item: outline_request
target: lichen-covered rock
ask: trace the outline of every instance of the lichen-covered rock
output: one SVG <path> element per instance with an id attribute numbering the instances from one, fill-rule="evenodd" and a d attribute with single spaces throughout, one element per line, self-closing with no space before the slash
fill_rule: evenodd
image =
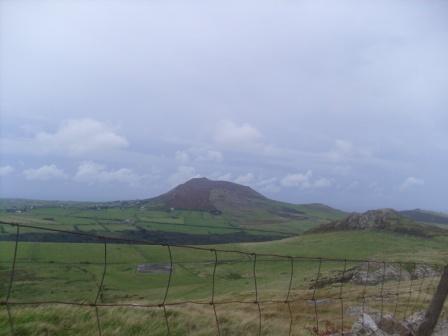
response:
<path id="1" fill-rule="evenodd" d="M 412 336 L 414 335 L 412 331 L 406 324 L 401 321 L 396 320 L 392 315 L 386 315 L 379 321 L 378 326 L 379 328 L 390 335 L 405 336 Z"/>
<path id="2" fill-rule="evenodd" d="M 423 264 L 418 264 L 413 267 L 409 264 L 403 265 L 396 263 L 373 262 L 366 262 L 346 270 L 345 272 L 339 270 L 325 275 L 321 275 L 318 279 L 310 279 L 309 289 L 328 287 L 337 284 L 349 282 L 359 285 L 366 285 L 373 286 L 390 281 L 405 281 L 428 278 L 440 277 L 441 271 L 432 266 Z"/>
<path id="3" fill-rule="evenodd" d="M 376 285 L 388 281 L 397 281 L 399 280 L 403 281 L 410 280 L 411 276 L 409 272 L 402 267 L 397 264 L 387 264 L 371 262 L 369 263 L 364 263 L 355 271 L 351 280 L 353 283 L 358 284 Z"/>
<path id="4" fill-rule="evenodd" d="M 366 314 L 362 314 L 362 316 L 353 324 L 352 329 L 352 335 L 355 336 L 390 336 L 390 335 L 381 330 L 370 315 Z"/>
<path id="5" fill-rule="evenodd" d="M 414 332 L 416 331 L 419 325 L 423 322 L 424 318 L 424 312 L 417 312 L 405 320 L 404 322 L 409 328 L 411 330 Z M 432 335 L 433 336 L 447 336 L 448 334 L 448 321 L 444 315 L 442 315 L 439 319 L 438 323 Z"/>
<path id="6" fill-rule="evenodd" d="M 418 312 L 408 318 L 404 321 L 397 320 L 391 315 L 386 315 L 380 319 L 376 316 L 372 316 L 368 314 L 362 314 L 360 318 L 353 324 L 352 328 L 351 335 L 356 336 L 414 336 L 419 325 L 423 322 L 424 316 L 424 312 Z M 448 321 L 444 315 L 440 319 L 432 335 L 433 336 L 448 336 Z"/>
<path id="7" fill-rule="evenodd" d="M 441 274 L 441 270 L 436 269 L 432 266 L 423 264 L 417 264 L 413 272 L 411 273 L 412 279 L 419 279 L 431 277 L 439 277 Z"/>

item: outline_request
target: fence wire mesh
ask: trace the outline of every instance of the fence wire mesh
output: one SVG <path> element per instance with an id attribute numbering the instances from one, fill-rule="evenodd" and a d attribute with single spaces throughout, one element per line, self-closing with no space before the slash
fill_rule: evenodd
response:
<path id="1" fill-rule="evenodd" d="M 248 326 L 247 335 L 273 334 L 272 327 L 281 326 L 275 335 L 343 335 L 350 330 L 354 321 L 369 314 L 382 317 L 388 315 L 403 320 L 426 308 L 437 285 L 443 265 L 436 264 L 375 260 L 327 258 L 260 253 L 242 250 L 199 246 L 187 246 L 172 244 L 151 244 L 144 241 L 102 236 L 84 232 L 75 232 L 21 224 L 1 222 L 0 225 L 8 225 L 14 234 L 12 241 L 2 241 L 0 251 L 0 304 L 6 312 L 8 330 L 4 334 L 18 335 L 19 324 L 15 319 L 15 310 L 24 307 L 72 306 L 92 311 L 97 335 L 105 335 L 103 312 L 108 309 L 129 309 L 134 308 L 160 311 L 159 318 L 164 320 L 164 334 L 173 335 L 181 322 L 175 320 L 184 312 L 200 308 L 199 312 L 210 312 L 214 335 L 230 335 L 227 325 L 231 319 L 250 315 L 251 322 Z M 24 233 L 39 234 L 43 232 L 80 237 L 81 244 L 70 244 L 30 242 Z"/>

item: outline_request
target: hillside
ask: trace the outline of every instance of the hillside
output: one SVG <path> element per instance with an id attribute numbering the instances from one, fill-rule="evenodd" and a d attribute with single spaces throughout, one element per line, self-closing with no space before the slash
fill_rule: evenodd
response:
<path id="1" fill-rule="evenodd" d="M 400 214 L 413 220 L 418 222 L 442 225 L 448 225 L 448 214 L 433 211 L 418 209 L 413 209 L 415 210 L 410 210 L 400 211 Z"/>
<path id="2" fill-rule="evenodd" d="M 194 178 L 155 198 L 146 201 L 149 205 L 153 204 L 160 205 L 165 208 L 173 208 L 187 210 L 193 210 L 217 212 L 224 210 L 224 208 L 228 208 L 249 206 L 255 206 L 268 199 L 249 187 L 226 181 L 213 181 L 206 178 Z"/>
<path id="3" fill-rule="evenodd" d="M 321 225 L 308 231 L 308 233 L 317 233 L 339 231 L 368 230 L 383 231 L 422 237 L 429 238 L 436 236 L 448 235 L 448 231 L 442 229 L 435 226 L 422 225 L 392 209 L 380 209 L 376 210 L 371 210 L 361 214 L 357 213 L 353 213 L 345 218 Z"/>
<path id="4" fill-rule="evenodd" d="M 258 215 L 263 214 L 268 215 L 267 219 L 272 215 L 288 219 L 293 219 L 304 220 L 310 217 L 312 212 L 315 214 L 326 215 L 330 218 L 344 214 L 343 212 L 321 204 L 314 204 L 296 205 L 269 199 L 251 188 L 250 187 L 226 181 L 216 181 L 205 178 L 194 178 L 178 186 L 166 193 L 154 198 L 143 201 L 148 207 L 158 207 L 164 210 L 174 209 L 181 210 L 207 211 L 214 214 L 226 214 L 239 215 L 243 216 L 249 214 Z"/>
<path id="5" fill-rule="evenodd" d="M 283 238 L 299 234 L 315 226 L 343 217 L 346 213 L 321 204 L 306 204 L 298 205 L 271 200 L 249 187 L 225 181 L 214 181 L 204 178 L 194 178 L 159 196 L 150 199 L 108 202 L 60 202 L 25 200 L 0 200 L 0 221 L 22 223 L 73 231 L 79 231 L 137 239 L 144 239 L 156 243 L 168 241 L 185 244 L 196 244 L 251 241 L 263 241 Z M 68 236 L 30 233 L 27 237 L 31 240 L 50 241 L 67 241 Z M 0 239 L 5 239 L 12 234 L 8 228 L 0 226 Z"/>

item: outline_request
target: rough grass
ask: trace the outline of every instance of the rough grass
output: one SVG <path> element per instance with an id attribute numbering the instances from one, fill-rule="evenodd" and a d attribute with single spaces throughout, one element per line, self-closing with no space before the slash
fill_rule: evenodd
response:
<path id="1" fill-rule="evenodd" d="M 13 302 L 56 300 L 84 303 L 92 302 L 96 295 L 103 270 L 104 246 L 99 244 L 27 243 L 19 242 L 16 273 L 11 298 Z M 299 256 L 315 256 L 335 258 L 376 259 L 448 263 L 447 241 L 445 237 L 429 239 L 386 233 L 370 232 L 340 232 L 310 235 L 273 242 L 220 245 L 220 249 L 235 249 L 247 252 L 270 253 Z M 216 333 L 216 322 L 210 305 L 214 259 L 214 253 L 172 247 L 174 269 L 167 302 L 172 303 L 186 300 L 205 303 L 168 306 L 169 324 L 173 335 L 211 335 Z M 167 247 L 110 244 L 107 248 L 107 268 L 100 303 L 157 304 L 163 301 L 168 277 L 168 273 L 138 273 L 135 267 L 140 264 L 168 265 L 170 261 Z M 215 302 L 236 300 L 249 302 L 245 304 L 217 304 L 217 309 L 222 335 L 257 335 L 259 323 L 258 309 L 254 302 L 253 258 L 236 253 L 219 252 L 215 280 Z M 11 309 L 18 335 L 97 335 L 96 318 L 92 307 L 46 306 L 18 306 Z M 166 327 L 163 312 L 160 308 L 135 308 L 100 308 L 99 313 L 103 335 L 166 335 Z M 294 263 L 293 281 L 290 294 L 294 335 L 310 335 L 316 324 L 311 285 L 315 279 L 318 266 L 317 262 L 297 259 Z M 274 300 L 283 301 L 287 296 L 291 273 L 291 265 L 289 259 L 273 257 L 257 258 L 256 270 L 259 301 Z M 419 282 L 388 282 L 384 289 L 386 293 L 400 293 L 398 301 L 394 295 L 385 301 L 386 311 L 393 312 L 396 306 L 400 316 L 412 310 L 423 310 L 431 298 L 436 278 L 421 287 Z M 340 328 L 340 283 L 316 290 L 321 335 Z M 283 303 L 262 304 L 262 335 L 288 335 L 290 319 L 288 307 Z M 379 295 L 381 286 L 364 287 L 346 284 L 344 288 L 345 309 L 359 310 L 363 303 L 362 297 Z M 12 242 L 0 242 L 0 300 L 4 300 L 8 289 L 13 247 Z M 343 270 L 343 262 L 325 261 L 321 265 L 321 277 Z M 5 307 L 0 307 L 0 336 L 8 333 L 8 322 Z M 369 310 L 379 310 L 380 300 L 369 299 L 365 305 Z M 355 317 L 347 313 L 344 327 L 349 328 Z"/>
<path id="2" fill-rule="evenodd" d="M 418 283 L 413 282 L 414 288 L 408 281 L 402 282 L 398 287 L 396 282 L 387 283 L 382 290 L 385 296 L 384 301 L 374 295 L 381 292 L 381 286 L 370 286 L 366 288 L 362 286 L 346 285 L 343 292 L 344 302 L 339 299 L 340 287 L 336 286 L 319 290 L 316 299 L 317 314 L 309 292 L 296 290 L 291 293 L 291 314 L 286 303 L 267 303 L 261 305 L 261 325 L 262 335 L 288 335 L 291 326 L 293 335 L 306 336 L 316 335 L 315 331 L 319 330 L 318 335 L 327 335 L 341 331 L 342 325 L 346 331 L 350 330 L 352 324 L 363 310 L 367 313 L 379 313 L 382 307 L 384 314 L 394 314 L 399 319 L 421 310 L 427 306 L 437 279 L 427 280 L 422 292 Z M 49 306 L 12 306 L 11 311 L 14 328 L 17 335 L 27 336 L 56 335 L 99 335 L 96 315 L 94 307 L 83 307 L 60 305 Z M 102 335 L 167 335 L 167 328 L 164 314 L 162 308 L 112 307 L 99 307 L 98 313 Z M 212 305 L 183 304 L 178 306 L 167 306 L 168 325 L 171 335 L 217 335 L 217 326 Z M 251 302 L 245 304 L 233 303 L 216 305 L 216 309 L 221 335 L 257 335 L 260 324 L 260 317 L 257 305 Z M 0 335 L 7 335 L 10 327 L 5 308 L 0 313 Z M 341 309 L 344 309 L 344 320 L 341 319 Z M 394 295 L 398 290 L 399 296 Z M 409 288 L 413 289 L 410 293 Z"/>
<path id="3" fill-rule="evenodd" d="M 154 208 L 129 207 L 125 208 L 117 206 L 105 209 L 83 208 L 80 204 L 67 207 L 56 206 L 50 202 L 44 207 L 31 208 L 27 205 L 27 210 L 21 213 L 10 213 L 6 211 L 8 200 L 0 200 L 0 220 L 10 222 L 35 225 L 48 228 L 102 233 L 121 232 L 128 230 L 138 230 L 142 228 L 151 231 L 175 232 L 193 234 L 226 234 L 238 232 L 244 229 L 248 234 L 257 235 L 263 234 L 263 230 L 267 231 L 265 235 L 272 235 L 272 231 L 279 231 L 292 235 L 301 233 L 315 226 L 332 219 L 340 218 L 343 213 L 330 208 L 321 208 L 313 206 L 287 204 L 288 208 L 300 210 L 308 218 L 302 219 L 291 217 L 283 217 L 275 212 L 286 204 L 273 201 L 266 201 L 266 205 L 251 211 L 236 210 L 232 208 L 220 215 L 214 215 L 206 211 L 194 211 L 186 210 L 164 211 Z M 13 233 L 14 228 L 9 226 L 0 224 L 0 234 Z"/>

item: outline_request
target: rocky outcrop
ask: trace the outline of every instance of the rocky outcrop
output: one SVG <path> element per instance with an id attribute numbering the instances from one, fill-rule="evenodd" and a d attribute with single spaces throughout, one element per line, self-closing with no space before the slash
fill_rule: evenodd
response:
<path id="1" fill-rule="evenodd" d="M 351 331 L 353 336 L 390 336 L 387 334 L 379 328 L 377 324 L 371 316 L 367 314 L 362 314 L 362 316 L 353 324 L 352 329 Z"/>
<path id="2" fill-rule="evenodd" d="M 358 230 L 371 230 L 384 231 L 421 237 L 424 238 L 430 238 L 437 235 L 446 235 L 448 231 L 431 225 L 422 225 L 417 223 L 411 219 L 403 216 L 393 209 L 380 209 L 376 210 L 371 210 L 361 214 L 357 213 L 353 213 L 343 219 L 330 222 L 308 231 L 307 233 L 320 233 L 337 231 Z"/>
<path id="3" fill-rule="evenodd" d="M 390 264 L 364 263 L 355 271 L 353 276 L 351 280 L 353 283 L 361 285 L 363 284 L 372 285 L 376 285 L 386 281 L 408 280 L 411 278 L 410 273 L 402 268 L 397 264 Z"/>
<path id="4" fill-rule="evenodd" d="M 362 314 L 352 326 L 351 335 L 354 336 L 414 336 L 418 326 L 422 323 L 424 316 L 424 312 L 418 312 L 413 315 L 404 321 L 400 321 L 396 319 L 391 315 L 386 315 L 380 318 L 374 314 L 371 315 L 367 314 Z M 433 333 L 433 336 L 446 336 L 448 328 L 448 320 L 442 317 L 437 325 Z"/>
<path id="5" fill-rule="evenodd" d="M 316 232 L 328 230 L 355 230 L 378 229 L 384 228 L 389 225 L 390 222 L 397 220 L 400 216 L 395 210 L 391 209 L 380 209 L 378 210 L 370 210 L 366 212 L 361 214 L 357 213 L 353 213 L 341 220 L 330 222 L 332 223 L 325 224 L 311 231 Z"/>
<path id="6" fill-rule="evenodd" d="M 402 281 L 413 280 L 441 276 L 441 271 L 432 266 L 424 264 L 417 264 L 414 268 L 410 269 L 395 263 L 386 263 L 370 262 L 360 264 L 359 266 L 348 269 L 344 272 L 339 272 L 324 276 L 321 276 L 317 282 L 314 279 L 310 281 L 310 288 L 315 288 L 313 287 L 322 288 L 333 284 L 350 282 L 359 285 L 367 285 L 372 286 L 391 281 Z"/>

